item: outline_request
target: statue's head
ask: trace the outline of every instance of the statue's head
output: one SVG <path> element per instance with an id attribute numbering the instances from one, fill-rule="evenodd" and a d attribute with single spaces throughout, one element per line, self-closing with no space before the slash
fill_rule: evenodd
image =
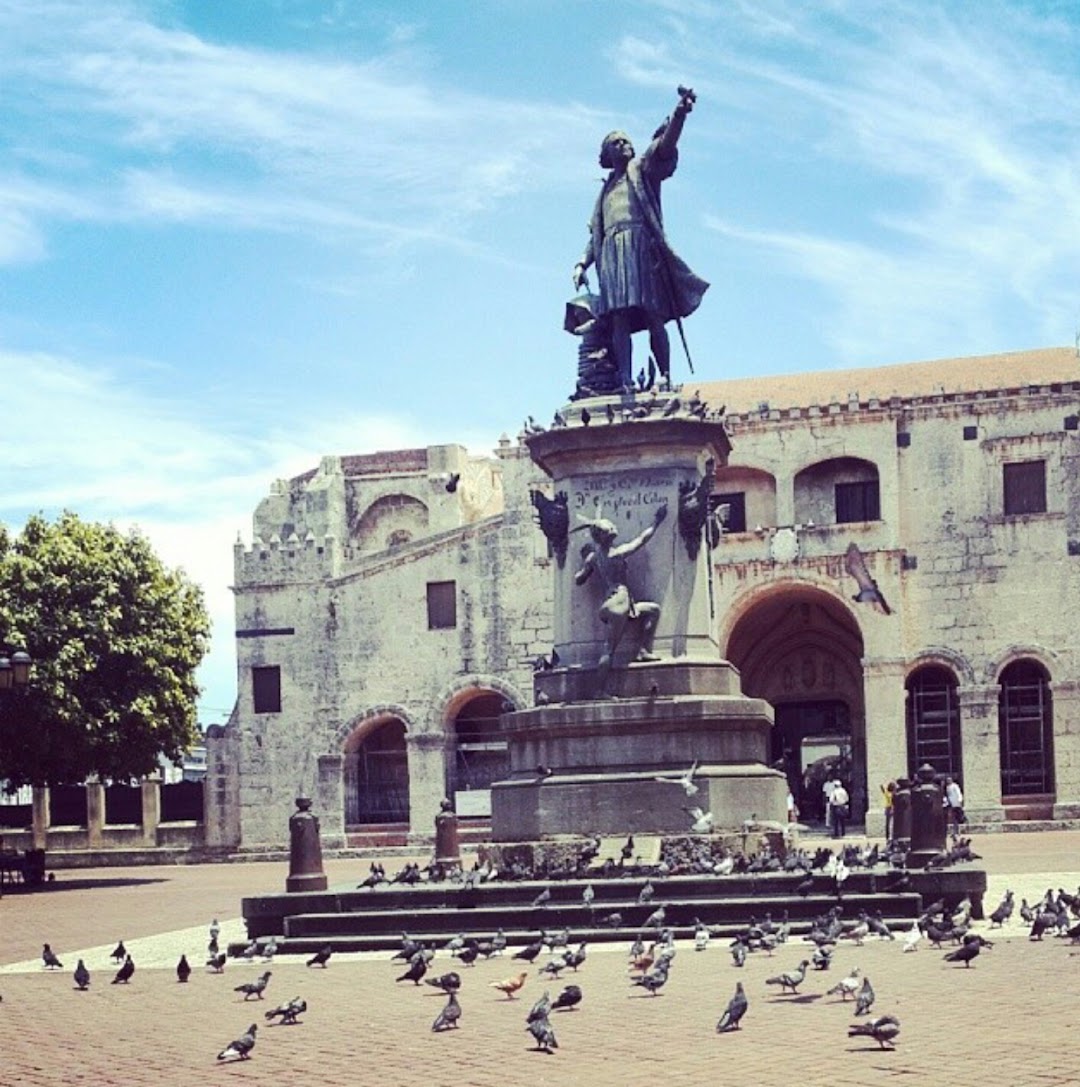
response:
<path id="1" fill-rule="evenodd" d="M 614 523 L 607 519 L 601 518 L 590 522 L 588 527 L 592 538 L 596 542 L 610 545 L 618 535 L 618 531 Z"/>
<path id="2" fill-rule="evenodd" d="M 625 132 L 618 130 L 609 133 L 603 140 L 599 160 L 600 166 L 607 169 L 613 168 L 620 163 L 624 164 L 632 159 L 635 153 L 631 140 Z"/>

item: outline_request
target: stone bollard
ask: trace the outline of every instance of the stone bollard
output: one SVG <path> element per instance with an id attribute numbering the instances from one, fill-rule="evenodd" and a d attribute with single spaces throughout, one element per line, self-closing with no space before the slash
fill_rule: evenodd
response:
<path id="1" fill-rule="evenodd" d="M 893 839 L 898 848 L 906 852 L 910 848 L 911 838 L 911 781 L 905 777 L 899 777 L 897 781 L 897 787 L 893 797 L 893 827 L 892 831 Z"/>
<path id="2" fill-rule="evenodd" d="M 911 793 L 911 848 L 908 855 L 908 867 L 925 868 L 928 862 L 945 849 L 947 837 L 942 788 L 935 782 L 936 772 L 929 764 L 924 764 L 916 773 L 916 784 Z"/>
<path id="3" fill-rule="evenodd" d="M 289 819 L 290 841 L 290 869 L 285 888 L 288 893 L 322 891 L 327 890 L 328 882 L 323 867 L 318 818 L 310 811 L 312 800 L 306 797 L 299 797 L 294 800 L 298 810 Z"/>
<path id="4" fill-rule="evenodd" d="M 445 870 L 460 866 L 461 860 L 458 833 L 458 819 L 449 799 L 444 798 L 440 803 L 440 810 L 435 819 L 435 863 Z"/>

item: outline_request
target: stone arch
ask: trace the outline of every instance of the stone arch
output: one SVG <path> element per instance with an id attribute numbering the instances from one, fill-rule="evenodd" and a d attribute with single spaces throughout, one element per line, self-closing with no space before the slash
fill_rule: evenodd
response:
<path id="1" fill-rule="evenodd" d="M 1051 669 L 1035 654 L 1021 652 L 1003 665 L 999 673 L 998 730 L 1002 798 L 1008 803 L 1029 802 L 1036 799 L 1052 802 L 1055 792 L 1056 770 L 1054 748 L 1055 717 Z M 1049 817 L 1044 810 L 1040 816 Z"/>
<path id="2" fill-rule="evenodd" d="M 905 696 L 904 708 L 908 777 L 914 779 L 917 768 L 928 763 L 940 775 L 947 775 L 963 783 L 963 741 L 959 697 L 958 654 L 945 651 L 931 655 L 923 655 L 916 665 L 907 671 L 904 678 Z"/>
<path id="3" fill-rule="evenodd" d="M 429 509 L 423 502 L 413 496 L 399 493 L 382 496 L 370 504 L 350 525 L 350 538 L 357 551 L 378 551 L 406 543 L 427 533 L 429 522 Z"/>
<path id="4" fill-rule="evenodd" d="M 459 677 L 445 687 L 433 701 L 437 716 L 436 727 L 444 727 L 462 706 L 478 694 L 487 691 L 497 692 L 516 709 L 522 709 L 530 705 L 530 700 L 514 685 L 503 678 L 489 673 L 475 673 L 467 676 Z"/>
<path id="5" fill-rule="evenodd" d="M 880 520 L 879 470 L 873 461 L 853 456 L 839 456 L 810 463 L 798 470 L 793 478 L 794 513 L 796 522 L 824 524 L 876 520 Z M 839 508 L 840 500 L 840 486 L 848 486 L 855 492 L 843 500 L 851 506 L 851 510 Z M 852 510 L 861 510 L 863 515 L 853 515 Z"/>
<path id="6" fill-rule="evenodd" d="M 1053 678 L 1060 665 L 1058 654 L 1049 648 L 1035 644 L 1015 644 L 1008 647 L 995 659 L 987 662 L 984 675 L 989 683 L 998 683 L 1002 674 L 1009 665 L 1017 661 L 1028 659 L 1038 662 L 1046 671 L 1049 677 Z"/>
<path id="7" fill-rule="evenodd" d="M 409 717 L 399 707 L 384 705 L 353 718 L 350 724 L 338 730 L 338 746 L 342 753 L 345 826 L 371 824 L 408 823 L 410 811 L 410 786 L 406 735 L 409 730 Z"/>
<path id="8" fill-rule="evenodd" d="M 344 752 L 346 743 L 352 735 L 362 729 L 361 739 L 391 718 L 396 718 L 404 724 L 406 733 L 414 732 L 412 717 L 406 709 L 398 704 L 385 703 L 369 707 L 356 714 L 336 730 L 333 746 L 337 751 Z"/>
<path id="9" fill-rule="evenodd" d="M 973 684 L 977 681 L 974 666 L 961 654 L 947 647 L 939 646 L 929 646 L 912 656 L 905 668 L 905 680 L 922 668 L 929 665 L 938 665 L 947 669 L 954 673 L 959 684 L 967 686 Z"/>
<path id="10" fill-rule="evenodd" d="M 773 763 L 782 767 L 803 817 L 816 821 L 825 816 L 821 788 L 826 774 L 839 773 L 848 784 L 854 818 L 861 819 L 867 807 L 865 711 L 862 632 L 853 610 L 835 588 L 805 580 L 789 579 L 750 591 L 732 607 L 722 639 L 725 655 L 740 671 L 745 695 L 766 699 L 774 707 Z"/>

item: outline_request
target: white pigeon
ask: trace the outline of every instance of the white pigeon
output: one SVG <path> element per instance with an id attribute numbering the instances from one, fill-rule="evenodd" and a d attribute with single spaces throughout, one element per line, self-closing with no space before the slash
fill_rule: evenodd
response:
<path id="1" fill-rule="evenodd" d="M 699 791 L 699 787 L 695 785 L 693 779 L 699 763 L 696 759 L 690 768 L 684 774 L 677 778 L 659 777 L 655 777 L 655 780 L 662 783 L 669 783 L 676 784 L 682 787 L 686 796 L 689 797 L 696 795 Z"/>
<path id="2" fill-rule="evenodd" d="M 850 996 L 854 996 L 861 986 L 860 968 L 854 967 L 849 974 L 836 985 L 827 991 L 827 995 L 841 995 L 843 1000 L 847 1000 Z"/>
<path id="3" fill-rule="evenodd" d="M 703 927 L 696 930 L 695 935 L 695 942 L 694 947 L 695 951 L 704 951 L 707 949 L 710 937 L 707 927 Z"/>
<path id="4" fill-rule="evenodd" d="M 588 884 L 582 892 L 582 898 L 584 903 L 587 907 L 591 908 L 593 902 L 595 897 L 595 893 L 591 884 Z"/>
<path id="5" fill-rule="evenodd" d="M 705 811 L 699 807 L 683 809 L 690 815 L 692 820 L 691 832 L 696 833 L 708 833 L 713 829 L 714 819 L 713 813 Z"/>
<path id="6" fill-rule="evenodd" d="M 837 885 L 838 890 L 842 887 L 843 883 L 847 880 L 850 874 L 850 870 L 841 857 L 837 862 L 833 875 Z"/>
<path id="7" fill-rule="evenodd" d="M 715 874 L 725 876 L 733 873 L 735 862 L 734 855 L 727 854 L 712 867 Z"/>
<path id="8" fill-rule="evenodd" d="M 903 952 L 915 952 L 922 936 L 922 931 L 917 919 L 905 936 L 903 942 Z"/>

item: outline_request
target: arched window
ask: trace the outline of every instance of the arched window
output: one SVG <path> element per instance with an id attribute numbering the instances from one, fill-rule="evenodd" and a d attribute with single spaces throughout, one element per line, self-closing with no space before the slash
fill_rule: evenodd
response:
<path id="1" fill-rule="evenodd" d="M 505 697 L 495 692 L 485 692 L 471 699 L 461 708 L 454 719 L 455 747 L 454 792 L 487 791 L 494 782 L 509 776 L 509 760 L 506 740 L 499 727 L 499 717 L 504 708 Z"/>
<path id="2" fill-rule="evenodd" d="M 405 724 L 393 717 L 366 734 L 363 739 L 355 743 L 352 737 L 346 742 L 344 768 L 345 800 L 345 817 L 347 825 L 409 822 L 409 779 L 405 737 Z"/>
<path id="3" fill-rule="evenodd" d="M 999 738 L 1002 797 L 1053 793 L 1054 789 L 1053 722 L 1052 702 L 1048 674 L 1040 663 L 1029 660 L 1020 660 L 1008 665 L 1001 673 L 999 699 Z"/>
<path id="4" fill-rule="evenodd" d="M 909 777 L 913 777 L 917 768 L 927 763 L 940 773 L 962 782 L 962 758 L 960 720 L 956 678 L 948 669 L 937 665 L 927 665 L 919 668 L 908 677 L 906 684 L 906 713 L 908 768 Z"/>

